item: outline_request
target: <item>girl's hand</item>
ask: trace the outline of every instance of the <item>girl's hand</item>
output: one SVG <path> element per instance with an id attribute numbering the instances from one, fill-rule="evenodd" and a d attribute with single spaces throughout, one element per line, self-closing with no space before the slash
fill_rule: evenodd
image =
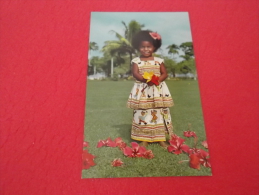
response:
<path id="1" fill-rule="evenodd" d="M 151 82 L 146 83 L 150 86 L 153 86 L 155 84 Z"/>
<path id="2" fill-rule="evenodd" d="M 137 64 L 134 63 L 132 66 L 132 71 L 133 77 L 137 80 L 141 82 L 146 83 L 147 80 L 143 78 L 141 74 L 139 72 Z"/>

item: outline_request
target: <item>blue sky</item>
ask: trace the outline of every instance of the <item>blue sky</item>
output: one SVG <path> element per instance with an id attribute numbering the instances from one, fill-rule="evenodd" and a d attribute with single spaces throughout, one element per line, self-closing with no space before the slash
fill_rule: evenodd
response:
<path id="1" fill-rule="evenodd" d="M 169 45 L 174 44 L 178 45 L 184 42 L 192 41 L 188 12 L 91 12 L 90 33 L 90 42 L 96 42 L 100 49 L 104 46 L 104 42 L 108 40 L 116 40 L 115 34 L 109 31 L 114 30 L 120 34 L 124 36 L 124 26 L 122 23 L 123 20 L 127 25 L 130 21 L 135 20 L 141 24 L 145 24 L 144 30 L 147 29 L 157 32 L 162 36 L 162 45 L 161 47 L 162 51 L 158 51 L 157 53 L 163 52 L 164 56 L 169 51 L 165 48 Z M 97 55 L 101 56 L 101 52 L 95 52 L 91 51 L 91 56 Z"/>

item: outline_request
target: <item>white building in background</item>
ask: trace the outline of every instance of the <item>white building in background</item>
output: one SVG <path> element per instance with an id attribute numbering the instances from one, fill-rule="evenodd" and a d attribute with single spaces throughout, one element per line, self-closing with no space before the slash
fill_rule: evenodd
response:
<path id="1" fill-rule="evenodd" d="M 175 74 L 176 79 L 177 77 L 180 78 L 184 77 L 189 78 L 195 78 L 198 76 L 192 73 L 188 73 L 186 74 Z"/>
<path id="2" fill-rule="evenodd" d="M 100 73 L 98 73 L 94 75 L 89 75 L 87 78 L 87 79 L 92 80 L 99 80 L 105 78 L 106 78 L 106 76 L 104 72 Z"/>

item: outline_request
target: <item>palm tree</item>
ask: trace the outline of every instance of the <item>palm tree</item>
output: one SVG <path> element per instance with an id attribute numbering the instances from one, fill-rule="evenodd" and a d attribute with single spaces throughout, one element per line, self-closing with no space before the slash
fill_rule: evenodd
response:
<path id="1" fill-rule="evenodd" d="M 144 26 L 145 25 L 141 24 L 134 20 L 132 20 L 128 25 L 128 27 L 125 22 L 122 21 L 123 26 L 124 24 L 125 30 L 124 37 L 131 43 L 133 36 L 143 28 Z"/>
<path id="2" fill-rule="evenodd" d="M 96 42 L 90 42 L 89 45 L 89 52 L 91 50 L 95 51 L 99 49 L 99 48 Z"/>
<path id="3" fill-rule="evenodd" d="M 189 72 L 193 74 L 194 75 L 194 79 L 196 80 L 197 74 L 195 63 L 194 57 L 193 44 L 192 42 L 183 42 L 179 47 L 184 53 L 184 55 L 179 56 L 184 59 L 183 60 L 181 63 L 183 65 L 181 69 L 179 70 L 185 74 L 189 73 Z"/>
<path id="4" fill-rule="evenodd" d="M 186 42 L 182 43 L 179 47 L 185 54 L 186 55 L 190 56 L 188 57 L 193 57 L 194 56 L 193 47 L 193 43 L 191 42 Z"/>
<path id="5" fill-rule="evenodd" d="M 132 37 L 133 37 L 135 33 L 139 32 L 144 25 L 139 24 L 139 23 L 134 20 L 132 20 L 127 26 L 126 23 L 122 21 L 122 25 L 123 24 L 125 28 L 124 32 L 124 36 L 121 35 L 117 32 L 113 30 L 109 31 L 113 33 L 114 33 L 117 39 L 118 40 L 106 41 L 104 46 L 102 49 L 102 50 L 104 53 L 108 53 L 112 56 L 116 56 L 115 55 L 119 56 L 120 59 L 122 55 L 126 55 L 128 54 L 130 58 L 130 62 L 132 60 L 133 56 L 136 52 L 134 48 L 132 47 L 131 43 Z M 128 73 L 131 73 L 131 62 L 130 65 Z"/>
<path id="6" fill-rule="evenodd" d="M 91 54 L 91 50 L 94 51 L 98 50 L 99 48 L 96 42 L 90 42 L 89 45 L 89 66 L 91 66 L 90 61 Z M 94 76 L 96 73 L 96 66 L 94 66 Z"/>
<path id="7" fill-rule="evenodd" d="M 176 44 L 172 44 L 168 46 L 167 49 L 169 49 L 168 54 L 172 54 L 173 58 L 174 59 L 175 59 L 174 55 L 177 54 L 179 54 L 178 50 L 179 48 Z"/>

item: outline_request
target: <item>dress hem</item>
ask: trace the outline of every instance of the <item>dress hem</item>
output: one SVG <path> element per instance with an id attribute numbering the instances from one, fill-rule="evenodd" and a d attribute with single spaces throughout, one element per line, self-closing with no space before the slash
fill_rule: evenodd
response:
<path id="1" fill-rule="evenodd" d="M 151 141 L 142 139 L 136 139 L 131 137 L 131 139 L 138 141 L 145 141 L 151 143 L 155 142 L 166 141 L 166 139 L 160 140 Z"/>

